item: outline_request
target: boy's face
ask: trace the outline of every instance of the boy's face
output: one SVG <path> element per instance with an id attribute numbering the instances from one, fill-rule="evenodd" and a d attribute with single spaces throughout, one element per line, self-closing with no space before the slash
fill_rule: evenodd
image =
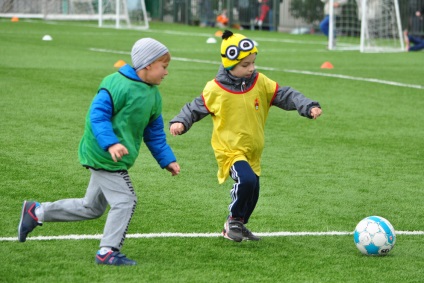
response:
<path id="1" fill-rule="evenodd" d="M 232 75 L 241 78 L 250 78 L 252 75 L 255 69 L 255 65 L 256 53 L 253 53 L 242 59 L 230 72 Z"/>
<path id="2" fill-rule="evenodd" d="M 154 62 L 148 66 L 146 68 L 147 71 L 142 78 L 143 81 L 152 85 L 159 85 L 168 73 L 167 67 L 168 67 L 170 60 L 165 59 L 167 60 L 158 60 Z"/>

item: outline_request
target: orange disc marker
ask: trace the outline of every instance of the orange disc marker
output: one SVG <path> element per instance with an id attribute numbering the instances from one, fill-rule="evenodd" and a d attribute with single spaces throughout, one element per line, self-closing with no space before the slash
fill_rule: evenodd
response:
<path id="1" fill-rule="evenodd" d="M 328 62 L 324 62 L 321 66 L 321 69 L 333 69 L 334 67 L 331 63 L 327 61 Z"/>
<path id="2" fill-rule="evenodd" d="M 126 63 L 126 62 L 122 60 L 118 60 L 114 65 L 114 67 L 119 68 L 125 65 Z"/>

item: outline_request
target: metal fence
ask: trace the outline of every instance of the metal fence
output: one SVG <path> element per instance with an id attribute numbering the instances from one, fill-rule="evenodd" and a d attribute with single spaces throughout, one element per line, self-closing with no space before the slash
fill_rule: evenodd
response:
<path id="1" fill-rule="evenodd" d="M 318 25 L 320 21 L 313 21 L 300 17 L 294 17 L 291 11 L 292 5 L 300 1 L 300 5 L 304 4 L 307 0 L 146 0 L 146 7 L 152 19 L 162 21 L 204 26 L 221 26 L 223 17 L 227 19 L 226 26 L 235 27 L 240 27 L 246 29 L 261 29 L 273 31 L 296 32 L 302 33 L 315 32 L 319 32 Z M 401 16 L 403 29 L 407 29 L 411 32 L 420 35 L 424 35 L 424 21 L 423 16 L 424 0 L 398 0 Z M 314 5 L 323 5 L 320 0 L 309 0 L 315 3 Z M 417 16 L 416 11 L 422 11 L 421 15 Z M 321 18 L 325 15 L 321 14 L 316 16 Z M 322 10 L 316 10 L 323 13 Z"/>
<path id="2" fill-rule="evenodd" d="M 323 3 L 319 0 L 145 0 L 147 10 L 152 20 L 179 23 L 190 25 L 209 26 L 221 27 L 226 26 L 236 28 L 303 33 L 319 32 L 318 23 L 323 17 Z M 99 0 L 0 0 L 0 14 L 23 13 L 43 14 L 50 13 L 76 13 L 83 10 L 87 13 L 96 14 Z M 403 29 L 407 29 L 412 33 L 419 35 L 424 35 L 424 0 L 398 0 L 400 9 Z M 129 6 L 139 4 L 141 0 L 125 0 Z M 302 11 L 294 14 L 294 8 Z M 93 7 L 89 12 L 86 7 Z M 107 0 L 112 3 L 118 0 Z M 421 10 L 421 14 L 416 13 Z M 348 0 L 354 2 L 357 0 Z"/>
<path id="3" fill-rule="evenodd" d="M 161 21 L 182 23 L 191 25 L 210 26 L 221 26 L 240 27 L 244 29 L 255 29 L 278 30 L 280 23 L 280 11 L 283 0 L 264 0 L 260 1 L 256 0 L 157 0 L 147 0 L 146 5 L 147 9 L 150 14 L 152 19 L 156 19 Z"/>

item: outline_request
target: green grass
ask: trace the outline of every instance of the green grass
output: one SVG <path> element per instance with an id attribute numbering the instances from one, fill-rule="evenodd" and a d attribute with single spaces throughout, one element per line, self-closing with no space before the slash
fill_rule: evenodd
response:
<path id="1" fill-rule="evenodd" d="M 416 268 L 423 259 L 423 255 L 413 248 L 423 244 L 415 237 L 400 236 L 398 246 L 393 252 L 384 258 L 368 257 L 363 256 L 351 250 L 352 238 L 347 236 L 334 236 L 332 237 L 279 237 L 267 238 L 261 242 L 244 242 L 236 244 L 222 238 L 195 239 L 191 238 L 167 239 L 127 239 L 126 248 L 135 257 L 143 259 L 142 263 L 135 267 L 121 267 L 99 266 L 92 264 L 93 257 L 88 251 L 98 246 L 96 241 L 67 242 L 59 241 L 38 242 L 29 240 L 26 244 L 5 243 L 3 249 L 7 255 L 14 255 L 11 259 L 20 263 L 19 267 L 10 278 L 10 282 L 130 282 L 221 282 L 231 280 L 238 282 L 375 282 L 379 281 L 390 282 L 421 282 L 422 271 Z M 73 253 L 65 253 L 67 249 L 71 249 Z"/>
<path id="2" fill-rule="evenodd" d="M 306 71 L 376 79 L 423 86 L 422 65 L 424 53 L 364 54 L 357 52 L 330 52 L 325 49 L 325 40 L 322 36 L 242 31 L 259 43 L 258 69 L 282 85 L 289 85 L 322 104 L 324 115 L 316 121 L 301 118 L 297 113 L 271 109 L 266 128 L 266 145 L 262 159 L 261 198 L 249 224 L 252 232 L 305 231 L 351 231 L 362 218 L 371 215 L 380 215 L 390 220 L 398 231 L 424 231 L 422 176 L 424 167 L 422 114 L 424 89 L 288 72 L 286 70 Z M 1 111 L 0 160 L 2 206 L 1 237 L 15 237 L 22 201 L 28 198 L 42 202 L 83 196 L 90 174 L 78 164 L 77 149 L 83 129 L 86 112 L 102 78 L 117 70 L 112 65 L 120 59 L 131 63 L 129 52 L 134 42 L 141 37 L 154 37 L 168 46 L 174 59 L 169 68 L 169 74 L 160 87 L 163 96 L 165 124 L 178 113 L 182 106 L 200 94 L 205 83 L 215 76 L 219 65 L 181 61 L 182 58 L 219 62 L 219 44 L 206 44 L 206 39 L 215 33 L 215 29 L 152 22 L 150 31 L 99 29 L 94 24 L 33 21 L 11 22 L 6 19 L 0 21 L 0 107 Z M 107 281 L 142 282 L 420 282 L 424 275 L 422 267 L 424 243 L 422 235 L 399 235 L 394 249 L 385 257 L 368 257 L 360 255 L 350 236 L 310 236 L 266 237 L 261 241 L 236 243 L 220 238 L 128 238 L 122 251 L 138 262 L 138 266 L 126 268 L 97 266 L 93 263 L 99 240 L 63 240 L 15 242 L 1 241 L 3 258 L 1 282 L 100 282 Z M 218 233 L 226 217 L 231 181 L 219 186 L 216 179 L 216 164 L 210 144 L 212 121 L 207 117 L 192 128 L 186 135 L 168 138 L 182 168 L 181 175 L 174 177 L 160 169 L 145 147 L 130 173 L 139 199 L 139 204 L 129 228 L 128 234 L 170 232 L 193 233 Z M 97 220 L 69 223 L 47 223 L 33 231 L 30 236 L 52 236 L 72 234 L 101 234 L 106 215 Z M 320 65 L 329 60 L 336 68 L 322 71 Z M 52 35 L 54 41 L 41 41 L 44 34 Z M 119 51 L 114 52 L 94 52 L 92 48 Z M 276 68 L 272 72 L 259 67 Z"/>

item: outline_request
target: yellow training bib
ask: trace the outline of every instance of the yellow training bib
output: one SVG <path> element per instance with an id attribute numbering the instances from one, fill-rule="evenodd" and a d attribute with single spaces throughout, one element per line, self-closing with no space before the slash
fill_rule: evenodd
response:
<path id="1" fill-rule="evenodd" d="M 219 183 L 223 183 L 229 176 L 230 167 L 237 161 L 244 160 L 248 162 L 256 174 L 260 177 L 260 160 L 264 145 L 264 128 L 271 104 L 273 98 L 278 88 L 278 84 L 259 72 L 255 80 L 250 88 L 244 91 L 237 92 L 229 90 L 215 80 L 208 82 L 205 87 L 202 95 L 207 108 L 212 115 L 213 125 L 213 130 L 211 142 L 218 165 L 218 177 Z"/>

